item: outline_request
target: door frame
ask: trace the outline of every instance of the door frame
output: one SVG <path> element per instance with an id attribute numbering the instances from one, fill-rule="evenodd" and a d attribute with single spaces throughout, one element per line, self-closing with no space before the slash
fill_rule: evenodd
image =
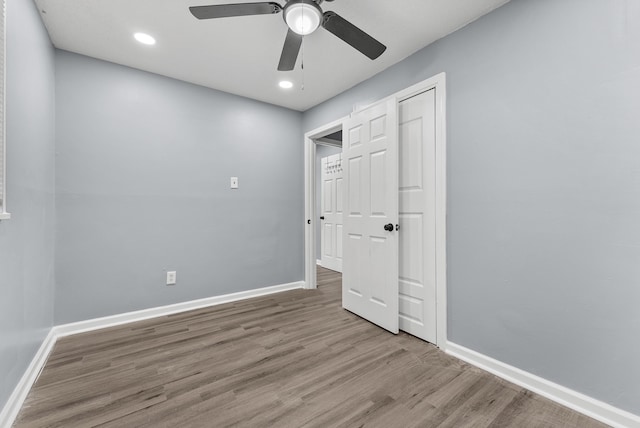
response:
<path id="1" fill-rule="evenodd" d="M 435 213 L 436 233 L 436 260 L 437 338 L 435 345 L 444 350 L 447 342 L 447 248 L 446 243 L 447 197 L 446 122 L 446 74 L 443 72 L 380 100 L 376 103 L 393 96 L 398 112 L 400 102 L 432 89 L 436 90 L 435 96 L 436 100 L 435 141 L 436 152 L 435 157 L 435 195 L 436 209 Z M 315 167 L 316 147 L 315 139 L 321 138 L 342 128 L 347 116 L 326 124 L 306 133 L 304 137 L 305 171 L 305 289 L 317 289 L 316 276 L 316 243 L 318 238 L 316 232 L 317 215 L 315 207 L 316 196 L 315 179 L 316 171 Z"/>
<path id="2" fill-rule="evenodd" d="M 316 144 L 322 144 L 314 141 L 342 129 L 343 124 L 347 117 L 343 117 L 306 133 L 304 137 L 305 175 L 305 254 L 304 262 L 305 266 L 305 289 L 317 289 L 316 276 L 317 258 L 316 249 L 316 245 L 318 237 L 316 228 L 319 215 L 316 211 L 316 200 L 317 196 L 316 187 Z"/>

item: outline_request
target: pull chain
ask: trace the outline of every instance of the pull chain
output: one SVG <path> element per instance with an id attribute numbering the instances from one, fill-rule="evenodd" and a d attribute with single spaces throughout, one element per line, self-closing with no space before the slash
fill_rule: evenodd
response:
<path id="1" fill-rule="evenodd" d="M 305 40 L 305 36 L 302 36 L 302 40 L 301 59 L 301 69 L 302 77 L 301 90 L 304 91 L 305 87 L 305 82 L 304 63 L 304 50 Z"/>
<path id="2" fill-rule="evenodd" d="M 305 87 L 305 83 L 304 62 L 304 51 L 305 39 L 305 35 L 302 35 L 301 57 L 301 68 L 302 78 L 301 87 L 301 91 L 304 91 Z M 304 28 L 304 21 L 305 23 L 304 16 L 305 10 L 306 9 L 302 8 L 302 21 L 303 25 L 302 25 Z"/>

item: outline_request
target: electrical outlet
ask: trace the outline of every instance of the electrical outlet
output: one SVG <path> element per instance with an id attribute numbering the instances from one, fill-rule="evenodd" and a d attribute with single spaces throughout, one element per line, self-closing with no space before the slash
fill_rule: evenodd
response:
<path id="1" fill-rule="evenodd" d="M 176 271 L 167 271 L 166 276 L 166 284 L 169 285 L 175 285 L 176 283 L 177 275 Z"/>

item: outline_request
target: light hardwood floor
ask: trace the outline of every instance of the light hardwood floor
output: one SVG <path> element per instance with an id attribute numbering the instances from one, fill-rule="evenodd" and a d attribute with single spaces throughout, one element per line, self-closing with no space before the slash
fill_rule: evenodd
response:
<path id="1" fill-rule="evenodd" d="M 297 290 L 154 319 L 64 338 L 58 341 L 42 373 L 30 393 L 16 422 L 15 427 L 214 427 L 237 426 L 264 427 L 362 427 L 600 427 L 604 425 L 446 355 L 433 346 L 406 334 L 393 335 L 341 309 L 340 274 L 319 267 L 318 291 Z"/>

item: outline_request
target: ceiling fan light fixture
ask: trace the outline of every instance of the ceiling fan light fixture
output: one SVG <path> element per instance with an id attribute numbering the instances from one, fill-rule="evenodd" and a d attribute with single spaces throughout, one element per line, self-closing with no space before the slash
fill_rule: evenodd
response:
<path id="1" fill-rule="evenodd" d="M 322 19 L 322 12 L 318 5 L 311 0 L 290 0 L 284 8 L 284 19 L 290 29 L 294 32 L 301 35 L 307 35 L 313 33 L 319 26 Z"/>

